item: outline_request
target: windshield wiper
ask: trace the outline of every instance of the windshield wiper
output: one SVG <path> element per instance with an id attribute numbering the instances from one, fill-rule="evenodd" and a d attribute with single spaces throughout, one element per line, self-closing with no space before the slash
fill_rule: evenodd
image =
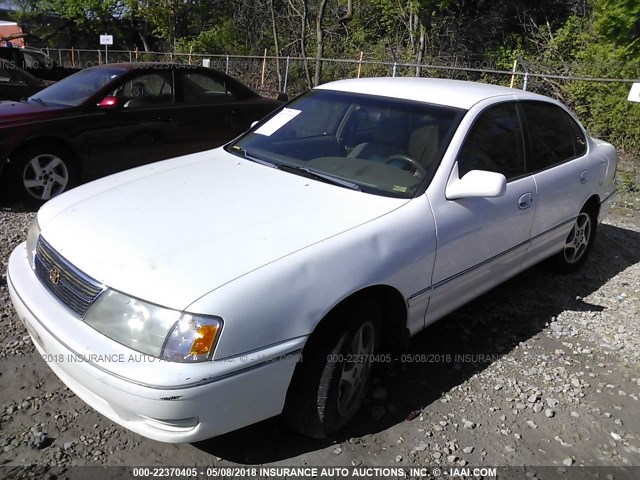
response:
<path id="1" fill-rule="evenodd" d="M 324 182 L 358 191 L 362 191 L 360 187 L 356 184 L 324 173 L 301 166 L 281 163 L 276 163 L 261 159 L 254 156 L 238 145 L 234 145 L 228 148 L 229 153 L 240 154 L 245 158 L 254 162 L 273 168 L 303 175 Z"/>
<path id="2" fill-rule="evenodd" d="M 27 103 L 30 100 L 32 100 L 37 103 L 42 104 L 40 105 L 46 106 L 46 103 L 41 99 L 37 97 L 30 97 L 27 99 Z"/>
<path id="3" fill-rule="evenodd" d="M 272 162 L 267 161 L 256 157 L 250 154 L 244 149 L 236 145 L 234 145 L 228 148 L 231 153 L 237 153 L 242 154 L 243 157 L 251 161 L 273 168 L 278 168 L 278 165 Z"/>
<path id="4" fill-rule="evenodd" d="M 313 170 L 303 166 L 284 164 L 278 164 L 276 167 L 282 170 L 288 170 L 295 174 L 303 173 L 303 176 L 308 176 L 314 179 L 319 180 L 324 182 L 358 191 L 362 191 L 362 189 L 356 184 L 352 182 L 338 178 L 334 176 Z"/>

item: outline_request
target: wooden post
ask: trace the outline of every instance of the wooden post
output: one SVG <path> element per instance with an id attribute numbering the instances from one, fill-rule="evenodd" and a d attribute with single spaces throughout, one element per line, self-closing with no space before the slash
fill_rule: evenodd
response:
<path id="1" fill-rule="evenodd" d="M 189 50 L 188 61 L 189 65 L 191 65 L 192 61 L 192 55 L 193 45 L 191 45 Z"/>
<path id="2" fill-rule="evenodd" d="M 265 47 L 264 53 L 262 69 L 261 78 L 261 87 L 264 86 L 265 78 L 266 62 L 267 50 Z"/>
<path id="3" fill-rule="evenodd" d="M 102 52 L 99 48 L 98 53 L 98 64 L 101 65 L 102 65 L 102 56 L 101 54 Z"/>
<path id="4" fill-rule="evenodd" d="M 286 61 L 285 72 L 284 83 L 283 92 L 286 93 L 287 91 L 287 87 L 289 71 L 290 58 L 291 57 L 287 56 Z"/>
<path id="5" fill-rule="evenodd" d="M 75 54 L 74 47 L 71 47 L 71 63 L 73 68 L 77 67 L 76 66 L 75 59 Z"/>
<path id="6" fill-rule="evenodd" d="M 515 77 L 514 73 L 515 73 L 517 65 L 517 59 L 514 59 L 512 70 L 512 74 L 510 84 L 510 88 L 512 88 L 514 87 Z"/>
<path id="7" fill-rule="evenodd" d="M 134 52 L 135 56 L 135 59 L 137 63 L 139 57 L 138 56 L 139 54 L 138 47 L 136 47 Z"/>
<path id="8" fill-rule="evenodd" d="M 363 58 L 363 51 L 360 52 L 359 60 L 357 68 L 357 78 L 360 78 L 361 76 L 361 70 Z"/>

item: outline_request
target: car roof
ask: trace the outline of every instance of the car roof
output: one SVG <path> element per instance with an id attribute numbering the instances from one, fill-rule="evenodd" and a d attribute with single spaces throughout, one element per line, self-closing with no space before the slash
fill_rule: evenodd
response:
<path id="1" fill-rule="evenodd" d="M 548 97 L 521 90 L 495 85 L 457 80 L 416 77 L 382 77 L 380 78 L 366 78 L 341 80 L 321 85 L 315 89 L 339 91 L 398 98 L 423 102 L 433 104 L 451 106 L 468 110 L 477 103 L 488 98 L 508 95 L 512 96 L 517 95 L 519 99 L 554 101 Z"/>

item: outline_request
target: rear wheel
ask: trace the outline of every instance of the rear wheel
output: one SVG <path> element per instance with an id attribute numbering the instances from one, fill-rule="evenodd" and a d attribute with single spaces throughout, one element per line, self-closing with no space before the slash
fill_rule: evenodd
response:
<path id="1" fill-rule="evenodd" d="M 569 273 L 578 269 L 586 260 L 594 243 L 597 227 L 597 220 L 594 213 L 590 210 L 585 209 L 580 212 L 576 218 L 562 250 L 552 258 L 553 266 L 556 270 L 562 273 Z"/>
<path id="2" fill-rule="evenodd" d="M 42 144 L 25 149 L 17 154 L 12 169 L 11 183 L 21 200 L 31 204 L 39 205 L 56 196 L 74 186 L 76 179 L 75 167 L 72 161 L 72 154 L 67 150 L 55 145 Z"/>
<path id="3" fill-rule="evenodd" d="M 324 331 L 314 332 L 303 352 L 302 361 L 296 370 L 288 395 L 284 415 L 289 425 L 294 429 L 311 437 L 324 438 L 334 433 L 347 424 L 358 411 L 367 392 L 371 375 L 372 359 L 377 351 L 380 340 L 380 308 L 377 302 L 370 300 L 365 301 L 343 309 Z"/>

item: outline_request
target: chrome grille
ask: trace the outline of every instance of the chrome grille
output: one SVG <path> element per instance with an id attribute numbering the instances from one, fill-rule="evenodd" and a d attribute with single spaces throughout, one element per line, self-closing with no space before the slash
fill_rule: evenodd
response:
<path id="1" fill-rule="evenodd" d="M 77 316 L 81 319 L 103 289 L 102 284 L 80 271 L 54 250 L 43 238 L 39 237 L 37 244 L 35 258 L 35 273 L 41 282 L 54 296 Z"/>

